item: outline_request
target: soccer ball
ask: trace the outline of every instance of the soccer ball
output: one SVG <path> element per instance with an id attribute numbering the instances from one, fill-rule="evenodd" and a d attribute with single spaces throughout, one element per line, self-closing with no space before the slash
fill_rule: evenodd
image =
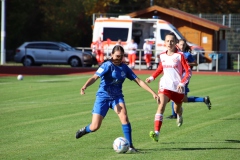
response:
<path id="1" fill-rule="evenodd" d="M 17 78 L 19 80 L 23 80 L 23 75 L 18 75 Z"/>
<path id="2" fill-rule="evenodd" d="M 130 144 L 128 140 L 126 138 L 122 137 L 119 137 L 115 139 L 113 143 L 113 148 L 115 152 L 120 153 L 126 153 L 128 150 L 130 146 Z"/>

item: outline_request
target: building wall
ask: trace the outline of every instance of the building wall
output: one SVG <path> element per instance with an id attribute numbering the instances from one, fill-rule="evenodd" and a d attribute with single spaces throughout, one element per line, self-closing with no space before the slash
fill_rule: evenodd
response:
<path id="1" fill-rule="evenodd" d="M 188 21 L 183 20 L 163 13 L 159 13 L 158 11 L 157 15 L 159 18 L 165 20 L 169 22 L 178 29 L 183 36 L 190 42 L 198 45 L 202 47 L 207 51 L 218 50 L 214 44 L 215 32 L 212 30 L 195 24 Z M 153 14 L 154 14 L 153 12 L 149 12 L 149 13 L 144 14 L 137 18 L 152 18 Z"/>

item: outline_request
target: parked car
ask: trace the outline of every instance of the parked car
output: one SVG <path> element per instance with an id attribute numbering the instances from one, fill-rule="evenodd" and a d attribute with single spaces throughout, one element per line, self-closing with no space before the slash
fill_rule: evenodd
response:
<path id="1" fill-rule="evenodd" d="M 69 45 L 63 42 L 41 41 L 36 41 L 32 42 L 26 42 L 16 49 L 16 54 L 14 58 L 15 62 L 21 63 L 25 66 L 29 66 L 47 64 L 68 64 L 72 67 L 90 67 L 96 63 L 93 56 L 91 52 L 85 51 L 87 52 L 82 52 L 81 50 L 77 50 Z"/>

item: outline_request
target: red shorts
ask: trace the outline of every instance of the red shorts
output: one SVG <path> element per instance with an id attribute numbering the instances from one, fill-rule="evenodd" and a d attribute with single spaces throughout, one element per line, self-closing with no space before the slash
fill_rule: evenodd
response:
<path id="1" fill-rule="evenodd" d="M 160 91 L 159 89 L 158 93 L 161 93 L 165 95 L 170 99 L 176 103 L 182 103 L 183 97 L 184 99 L 184 94 L 182 94 L 168 90 L 165 89 Z"/>

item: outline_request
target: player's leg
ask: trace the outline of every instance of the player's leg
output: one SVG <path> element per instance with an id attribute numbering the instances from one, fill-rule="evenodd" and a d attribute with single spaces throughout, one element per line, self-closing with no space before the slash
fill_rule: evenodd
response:
<path id="1" fill-rule="evenodd" d="M 102 98 L 96 98 L 93 109 L 92 114 L 92 122 L 86 126 L 80 129 L 76 132 L 76 139 L 80 138 L 81 137 L 86 134 L 97 131 L 100 127 L 102 123 L 102 121 L 106 115 L 108 111 L 109 107 L 108 101 L 107 101 Z"/>
<path id="2" fill-rule="evenodd" d="M 149 65 L 147 53 L 146 55 L 145 53 L 144 58 L 146 65 L 146 69 L 148 69 Z"/>
<path id="3" fill-rule="evenodd" d="M 177 119 L 177 115 L 174 108 L 177 106 L 175 104 L 172 100 L 171 105 L 172 111 L 172 115 L 171 115 L 168 117 L 166 118 L 171 119 Z M 188 84 L 186 84 L 185 89 L 185 94 L 182 100 L 182 102 L 188 102 L 188 98 L 187 95 L 190 90 L 189 91 Z"/>
<path id="4" fill-rule="evenodd" d="M 104 117 L 98 114 L 92 114 L 92 120 L 91 124 L 88 125 L 82 128 L 76 132 L 76 139 L 77 139 L 88 133 L 94 132 L 98 130 L 100 127 L 102 123 L 102 121 Z"/>
<path id="5" fill-rule="evenodd" d="M 177 119 L 177 115 L 175 111 L 176 105 L 173 101 L 171 101 L 172 115 L 171 115 L 168 117 L 166 118 L 171 119 Z M 183 100 L 181 101 L 185 102 L 188 102 L 188 98 L 186 94 L 185 93 Z M 183 109 L 183 106 L 182 107 Z"/>
<path id="6" fill-rule="evenodd" d="M 132 54 L 132 66 L 133 70 L 135 67 L 136 55 L 137 54 Z"/>
<path id="7" fill-rule="evenodd" d="M 174 110 L 177 115 L 177 124 L 179 128 L 182 124 L 183 122 L 182 112 L 183 114 L 182 102 L 183 100 L 186 96 L 187 95 L 176 93 L 177 92 L 173 92 L 171 99 L 175 102 L 174 109 Z"/>
<path id="8" fill-rule="evenodd" d="M 163 94 L 165 93 L 160 93 L 159 95 L 161 103 L 160 101 L 160 105 L 159 103 L 158 108 L 155 115 L 154 124 L 154 131 L 152 131 L 150 132 L 150 136 L 154 141 L 158 142 L 158 138 L 160 133 L 160 131 L 163 121 L 163 114 L 165 110 L 166 105 L 169 101 L 170 100 L 167 95 Z"/>
<path id="9" fill-rule="evenodd" d="M 151 64 L 150 66 L 151 59 L 150 55 L 151 56 L 150 54 L 146 54 L 145 57 L 145 58 L 147 69 L 150 69 Z"/>
<path id="10" fill-rule="evenodd" d="M 203 97 L 196 97 L 192 96 L 187 98 L 189 99 L 186 101 L 191 102 L 204 102 L 207 106 L 210 111 L 211 107 L 211 102 L 209 96 Z"/>
<path id="11" fill-rule="evenodd" d="M 131 146 L 132 144 L 131 129 L 131 125 L 129 121 L 126 108 L 124 103 L 119 103 L 115 105 L 114 110 L 118 116 L 122 125 L 122 129 L 124 136 L 130 143 Z"/>
<path id="12" fill-rule="evenodd" d="M 118 116 L 122 125 L 122 130 L 125 138 L 129 141 L 130 145 L 129 152 L 136 152 L 138 151 L 134 148 L 132 140 L 132 132 L 131 123 L 129 121 L 128 114 L 127 116 L 127 111 L 123 98 L 119 98 L 117 101 L 117 99 L 113 102 L 114 110 Z"/>
<path id="13" fill-rule="evenodd" d="M 172 100 L 170 104 L 171 105 L 172 113 L 171 115 L 166 118 L 170 119 L 176 119 L 177 117 L 177 115 L 174 110 L 174 102 Z"/>
<path id="14" fill-rule="evenodd" d="M 104 52 L 102 51 L 100 51 L 100 63 L 102 64 L 104 61 Z"/>
<path id="15" fill-rule="evenodd" d="M 97 50 L 96 54 L 97 52 L 96 57 L 98 64 L 99 65 L 101 61 L 100 60 L 100 50 Z"/>
<path id="16" fill-rule="evenodd" d="M 177 114 L 177 126 L 180 127 L 181 126 L 183 122 L 183 118 L 182 114 L 183 112 L 182 103 L 175 103 L 175 111 Z"/>
<path id="17" fill-rule="evenodd" d="M 132 54 L 128 54 L 129 66 L 131 69 L 132 67 Z"/>

